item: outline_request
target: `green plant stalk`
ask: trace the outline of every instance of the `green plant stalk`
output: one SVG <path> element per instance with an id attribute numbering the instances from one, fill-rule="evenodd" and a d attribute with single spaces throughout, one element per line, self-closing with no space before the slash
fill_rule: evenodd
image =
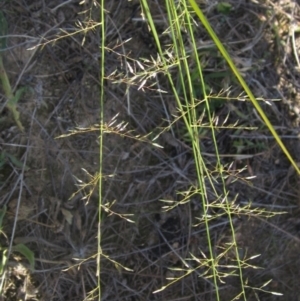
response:
<path id="1" fill-rule="evenodd" d="M 143 7 L 143 11 L 147 19 L 157 46 L 160 58 L 164 66 L 164 71 L 168 79 L 170 84 L 179 109 L 182 113 L 182 117 L 184 121 L 192 143 L 197 173 L 198 187 L 195 188 L 201 198 L 205 209 L 207 206 L 207 194 L 204 180 L 205 174 L 209 176 L 203 159 L 201 154 L 198 130 L 194 125 L 196 124 L 196 117 L 194 108 L 195 106 L 192 86 L 190 78 L 189 69 L 187 61 L 187 56 L 185 52 L 180 33 L 180 25 L 178 21 L 178 17 L 174 6 L 174 2 L 169 0 L 166 2 L 169 20 L 172 25 L 171 29 L 173 36 L 173 42 L 175 49 L 177 64 L 179 71 L 180 81 L 183 83 L 182 75 L 185 74 L 189 77 L 188 86 L 182 85 L 185 98 L 185 107 L 181 102 L 177 89 L 174 84 L 172 77 L 170 73 L 168 64 L 162 50 L 160 42 L 151 14 L 149 7 L 146 0 L 141 0 Z M 215 262 L 210 236 L 208 224 L 208 218 L 206 214 L 204 215 L 206 226 L 210 257 L 210 261 L 212 265 L 213 277 L 217 296 L 217 300 L 220 300 L 218 290 L 217 277 L 215 267 Z M 188 89 L 191 94 L 191 98 L 190 103 L 188 98 L 186 89 Z M 189 266 L 184 259 L 180 258 L 185 266 Z M 165 286 L 156 292 L 160 291 L 166 287 Z M 181 43 L 177 38 L 181 39 Z"/>
<path id="2" fill-rule="evenodd" d="M 246 93 L 263 120 L 274 137 L 276 141 L 297 172 L 300 174 L 300 170 L 297 164 L 292 157 L 281 140 L 276 131 L 267 117 L 245 81 L 241 75 L 236 67 L 227 51 L 219 39 L 210 25 L 207 19 L 203 13 L 194 0 L 189 0 L 190 4 L 201 22 L 215 43 L 222 55 L 225 59 Z"/>
<path id="3" fill-rule="evenodd" d="M 0 54 L 0 79 L 4 93 L 7 99 L 7 100 L 6 106 L 12 114 L 15 121 L 17 125 L 22 132 L 24 131 L 24 128 L 20 120 L 20 114 L 18 110 L 17 109 L 16 105 L 19 98 L 13 94 L 9 80 L 3 64 L 3 59 L 1 53 Z"/>
<path id="4" fill-rule="evenodd" d="M 179 20 L 180 16 L 178 14 L 187 16 L 188 30 L 192 39 L 193 46 L 196 50 L 196 44 L 193 40 L 193 34 L 187 8 L 185 1 L 182 1 L 184 7 L 183 11 L 177 12 L 172 3 L 168 1 L 171 13 L 169 18 L 174 25 L 175 29 L 172 33 L 174 46 L 175 46 L 177 59 L 179 60 L 179 73 L 181 77 L 185 74 L 187 81 L 187 86 L 190 97 L 188 98 L 185 90 L 185 85 L 183 85 L 185 104 L 187 111 L 185 123 L 192 143 L 193 152 L 195 160 L 195 165 L 197 172 L 197 177 L 199 189 L 199 196 L 201 197 L 203 206 L 205 213 L 208 208 L 207 195 L 207 190 L 205 182 L 205 176 L 209 179 L 211 186 L 217 195 L 207 169 L 201 153 L 199 137 L 198 133 L 197 120 L 195 97 L 189 65 L 188 66 L 187 56 L 183 42 Z M 205 225 L 211 266 L 216 296 L 216 300 L 220 300 L 217 278 L 216 259 L 213 250 L 208 218 L 207 214 L 204 214 L 204 221 Z M 199 60 L 197 60 L 197 67 L 200 78 L 205 101 L 205 102 L 209 111 L 208 98 L 205 91 L 205 85 Z M 210 119 L 211 129 L 214 134 L 213 122 Z M 182 83 L 185 79 L 181 79 Z M 174 28 L 171 25 L 171 30 Z M 179 44 L 177 48 L 177 43 Z"/>
<path id="5" fill-rule="evenodd" d="M 233 245 L 237 262 L 237 266 L 239 271 L 239 276 L 243 299 L 246 301 L 246 296 L 244 283 L 243 278 L 243 274 L 240 257 L 236 240 L 235 239 L 236 235 L 232 219 L 232 214 L 230 208 L 230 203 L 228 199 L 228 193 L 226 187 L 225 181 L 223 176 L 223 167 L 220 159 L 214 127 L 213 123 L 212 116 L 210 109 L 209 100 L 205 88 L 205 83 L 202 70 L 201 64 L 199 60 L 198 52 L 195 39 L 192 28 L 192 23 L 190 19 L 190 14 L 189 17 L 188 24 L 194 55 L 196 62 L 197 69 L 199 73 L 201 85 L 202 85 L 208 118 L 209 118 L 209 122 L 211 129 L 212 138 L 214 143 L 216 155 L 218 169 L 221 176 L 221 179 L 223 191 L 223 198 L 225 202 L 224 210 L 226 212 L 229 223 L 231 230 L 233 242 Z M 211 184 L 211 187 L 214 188 L 213 184 Z M 216 191 L 215 190 L 215 195 L 218 195 Z M 188 11 L 187 7 L 184 8 Z"/>
<path id="6" fill-rule="evenodd" d="M 214 188 L 213 183 L 201 154 L 199 138 L 196 123 L 197 125 L 197 117 L 194 109 L 196 105 L 194 99 L 192 84 L 192 81 L 185 51 L 180 32 L 180 24 L 178 14 L 173 1 L 167 2 L 168 17 L 172 26 L 170 26 L 173 38 L 173 43 L 177 61 L 177 65 L 179 69 L 179 78 L 182 88 L 185 101 L 185 105 L 182 105 L 175 86 L 174 85 L 171 75 L 168 71 L 168 66 L 162 51 L 158 37 L 151 15 L 147 2 L 142 0 L 144 12 L 147 18 L 159 51 L 161 59 L 165 67 L 165 71 L 170 83 L 179 108 L 182 113 L 182 117 L 184 121 L 192 143 L 195 160 L 199 189 L 199 194 L 203 203 L 203 208 L 208 208 L 205 182 L 203 177 L 207 176 L 211 186 L 214 190 L 216 197 L 221 198 Z M 206 214 L 204 214 L 210 255 L 210 259 L 216 292 L 216 300 L 220 299 L 218 290 L 217 277 L 217 272 L 216 267 L 219 259 L 214 256 L 210 239 L 209 222 Z M 210 124 L 214 139 L 215 146 L 218 159 L 218 167 L 221 174 L 224 173 L 218 156 L 217 147 L 212 119 L 210 112 L 209 99 L 205 92 L 204 96 L 209 116 Z M 203 78 L 202 71 L 199 60 L 197 60 L 197 51 L 190 20 L 189 19 L 188 23 L 194 46 L 194 51 L 197 62 L 197 67 L 202 86 L 205 87 L 205 83 Z M 223 177 L 221 175 L 224 190 L 222 199 L 226 199 L 226 207 L 224 209 L 228 216 L 232 230 L 234 236 L 234 229 L 232 223 L 230 207 L 228 202 L 226 188 Z M 245 292 L 242 277 L 241 267 L 239 257 L 237 256 L 240 277 L 241 279 L 242 291 L 241 293 L 245 300 Z M 183 85 L 184 79 L 184 74 L 187 78 L 187 86 Z M 188 10 L 185 1 L 181 1 L 185 4 L 185 14 Z M 191 98 L 187 97 L 187 89 L 191 95 Z M 236 243 L 234 240 L 234 246 L 237 251 Z M 161 289 L 159 291 L 165 288 L 166 286 Z"/>
<path id="7" fill-rule="evenodd" d="M 0 53 L 0 78 L 2 83 L 2 87 L 5 95 L 9 100 L 14 98 L 9 80 L 6 72 L 4 68 L 3 62 L 2 53 Z"/>
<path id="8" fill-rule="evenodd" d="M 7 35 L 8 28 L 6 19 L 2 11 L 0 11 L 0 81 L 1 81 L 5 96 L 6 96 L 7 100 L 6 106 L 12 114 L 15 121 L 17 125 L 22 132 L 24 131 L 24 128 L 20 120 L 20 114 L 18 110 L 17 109 L 16 105 L 22 93 L 21 90 L 17 91 L 16 95 L 14 95 L 5 69 L 3 63 L 3 51 L 6 49 Z"/>
<path id="9" fill-rule="evenodd" d="M 104 132 L 104 88 L 105 66 L 105 22 L 104 5 L 105 1 L 101 0 L 100 19 L 100 23 L 102 23 L 101 30 L 101 48 L 100 81 L 100 121 L 99 152 L 100 150 L 99 159 L 99 187 L 98 185 L 99 193 L 98 216 L 97 246 L 97 274 L 98 296 L 98 300 L 101 301 L 101 269 L 100 265 L 101 265 L 100 261 L 102 253 L 101 244 L 101 230 L 102 214 L 101 216 L 103 185 L 103 180 L 102 176 L 103 170 L 103 146 L 104 140 L 103 142 Z"/>

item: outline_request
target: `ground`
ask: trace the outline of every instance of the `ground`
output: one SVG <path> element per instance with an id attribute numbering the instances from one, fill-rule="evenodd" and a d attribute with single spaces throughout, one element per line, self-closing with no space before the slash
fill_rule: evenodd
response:
<path id="1" fill-rule="evenodd" d="M 139 1 L 106 0 L 106 22 L 105 83 L 100 85 L 101 42 L 99 17 L 100 7 L 96 1 L 11 1 L 1 2 L 1 9 L 8 23 L 8 46 L 3 55 L 5 68 L 14 91 L 21 87 L 28 89 L 17 104 L 24 132 L 16 126 L 5 104 L 6 98 L 2 94 L 0 128 L 0 206 L 8 209 L 3 221 L 0 245 L 3 249 L 23 243 L 34 252 L 35 264 L 33 271 L 22 254 L 12 252 L 3 276 L 3 293 L 0 300 L 97 300 L 97 260 L 98 205 L 97 174 L 99 170 L 99 152 L 100 90 L 105 93 L 104 114 L 107 130 L 104 137 L 103 176 L 104 189 L 101 226 L 102 245 L 101 272 L 102 300 L 215 300 L 215 290 L 209 277 L 209 264 L 204 260 L 208 248 L 201 204 L 197 195 L 185 199 L 197 180 L 190 143 L 185 134 L 182 119 L 174 117 L 178 113 L 173 95 L 159 91 L 170 91 L 166 78 L 159 72 L 145 81 L 142 76 L 133 78 L 144 69 L 155 71 L 152 62 L 158 57 L 155 42 L 142 16 Z M 196 29 L 208 92 L 218 95 L 214 100 L 216 122 L 220 125 L 216 137 L 222 162 L 229 169 L 226 186 L 234 208 L 240 208 L 233 217 L 235 236 L 241 258 L 252 258 L 244 272 L 247 300 L 298 300 L 299 255 L 299 177 L 266 128 L 251 104 L 243 95 L 231 73 L 203 28 Z M 296 162 L 300 161 L 299 125 L 300 121 L 299 61 L 300 33 L 299 4 L 290 0 L 274 1 L 243 1 L 225 1 L 232 6 L 229 14 L 224 14 L 217 5 L 222 1 L 199 1 L 212 26 L 227 48 L 255 95 L 262 100 L 261 105 Z M 217 205 L 213 191 L 207 190 L 211 203 L 210 240 L 219 259 L 220 271 L 229 274 L 233 256 L 228 247 L 233 240 L 228 221 Z M 167 34 L 166 9 L 161 1 L 151 0 L 149 4 L 164 48 L 171 42 Z M 220 285 L 220 300 L 231 300 L 241 292 L 237 277 L 226 277 Z M 216 162 L 210 133 L 203 128 L 199 134 L 206 164 L 213 169 Z M 149 142 L 160 133 L 156 143 L 164 148 L 159 148 Z M 171 277 L 180 279 L 169 286 Z M 237 120 L 239 128 L 229 127 Z M 170 211 L 163 208 L 177 204 Z M 175 124 L 168 132 L 169 123 Z M 164 290 L 154 293 L 164 286 Z"/>

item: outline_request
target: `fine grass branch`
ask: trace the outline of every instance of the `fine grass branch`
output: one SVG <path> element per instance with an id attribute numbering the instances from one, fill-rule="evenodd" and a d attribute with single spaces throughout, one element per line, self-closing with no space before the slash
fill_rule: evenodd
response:
<path id="1" fill-rule="evenodd" d="M 149 1 L 141 0 L 143 12 L 153 35 L 158 51 L 158 58 L 153 60 L 154 66 L 153 73 L 162 73 L 166 76 L 177 106 L 180 118 L 184 123 L 184 130 L 188 137 L 193 155 L 196 174 L 196 180 L 189 189 L 186 198 L 188 203 L 191 196 L 195 196 L 201 201 L 203 213 L 199 218 L 205 227 L 207 248 L 203 253 L 206 259 L 202 261 L 193 254 L 190 254 L 190 261 L 178 255 L 183 266 L 181 270 L 183 274 L 155 291 L 157 293 L 176 283 L 192 273 L 200 274 L 199 270 L 204 269 L 203 279 L 209 283 L 214 295 L 215 300 L 221 300 L 221 289 L 226 277 L 237 277 L 239 283 L 238 287 L 239 293 L 235 298 L 247 299 L 246 295 L 247 281 L 244 275 L 244 270 L 250 266 L 249 261 L 255 257 L 247 258 L 240 254 L 236 239 L 237 235 L 233 220 L 234 215 L 258 216 L 263 214 L 262 210 L 255 210 L 246 206 L 242 208 L 235 204 L 237 197 L 229 199 L 229 193 L 226 186 L 226 178 L 231 170 L 222 164 L 216 137 L 216 124 L 214 118 L 214 109 L 211 103 L 211 95 L 208 95 L 206 79 L 203 73 L 203 67 L 200 62 L 195 34 L 194 21 L 188 1 L 184 0 L 180 1 L 165 0 L 170 36 L 172 40 L 170 47 L 165 53 L 149 6 Z M 102 220 L 101 209 L 105 211 L 105 207 L 102 203 L 103 188 L 103 160 L 104 134 L 109 132 L 104 122 L 104 92 L 103 88 L 105 64 L 105 27 L 104 0 L 102 0 L 100 17 L 101 31 L 100 94 L 100 124 L 97 128 L 100 132 L 99 142 L 100 146 L 99 191 L 99 217 L 97 241 L 98 245 L 97 261 L 98 293 L 97 298 L 101 301 L 100 274 L 100 258 L 110 259 L 101 251 L 101 224 Z M 198 14 L 196 8 L 192 6 L 201 21 L 206 23 L 205 27 L 218 47 L 222 55 L 226 59 L 232 70 L 273 135 L 295 168 L 299 171 L 296 164 L 282 143 L 274 129 L 247 85 L 243 79 L 205 17 Z M 231 241 L 221 252 L 216 251 L 221 246 L 213 244 L 212 222 L 220 216 L 225 217 L 229 225 L 228 230 Z M 216 160 L 214 168 L 208 166 L 200 141 L 199 130 L 204 127 L 208 129 L 214 147 Z M 201 102 L 195 90 L 195 74 L 199 80 L 201 88 Z M 230 253 L 230 264 L 226 265 L 227 273 L 222 272 L 222 261 L 227 258 Z M 182 32 L 188 33 L 191 42 L 187 50 Z M 212 217 L 210 213 L 212 208 L 219 208 L 221 213 Z M 128 80 L 129 84 L 135 85 L 137 77 Z M 204 103 L 204 109 L 199 113 L 199 103 Z M 199 263 L 196 267 L 190 264 L 191 259 Z M 204 116 L 208 121 L 206 125 L 201 122 Z M 166 206 L 165 210 L 171 210 L 171 206 Z M 120 131 L 116 130 L 116 134 L 123 135 Z M 215 200 L 210 199 L 213 193 Z M 150 68 L 144 73 L 149 74 Z M 138 87 L 141 88 L 146 80 Z M 194 226 L 190 220 L 190 227 Z M 193 62 L 193 71 L 190 67 Z M 173 72 L 176 67 L 177 73 Z M 170 123 L 170 128 L 174 125 Z"/>
<path id="2" fill-rule="evenodd" d="M 195 98 L 188 58 L 182 36 L 181 31 L 182 24 L 187 24 L 185 28 L 191 37 L 194 45 L 195 46 L 194 38 L 189 15 L 185 4 L 183 1 L 181 6 L 175 7 L 172 1 L 167 1 L 168 18 L 170 26 L 171 34 L 173 38 L 174 53 L 178 64 L 180 84 L 182 88 L 184 97 L 184 103 L 182 103 L 176 89 L 173 91 L 176 96 L 177 104 L 184 117 L 184 122 L 192 143 L 193 152 L 197 174 L 197 187 L 194 188 L 196 193 L 201 199 L 204 212 L 207 212 L 209 206 L 209 202 L 207 196 L 207 186 L 205 181 L 206 177 L 214 190 L 214 186 L 211 180 L 210 174 L 206 166 L 200 147 L 200 140 L 198 133 L 197 120 L 199 120 L 199 116 L 197 116 Z M 216 259 L 213 250 L 211 233 L 210 232 L 208 215 L 204 213 L 203 217 L 206 231 L 207 241 L 209 252 L 209 258 L 215 291 L 217 300 L 220 300 L 218 286 L 217 268 L 215 265 Z M 202 70 L 200 63 L 197 58 L 197 70 L 201 80 L 202 90 L 205 91 L 205 85 Z M 209 117 L 211 116 L 207 96 L 204 92 L 203 98 L 205 101 Z M 211 133 L 215 131 L 210 119 Z M 214 149 L 217 149 L 216 144 Z M 184 85 L 186 81 L 187 86 Z"/>
<path id="3" fill-rule="evenodd" d="M 188 133 L 192 146 L 195 163 L 197 178 L 197 185 L 191 189 L 193 194 L 197 194 L 202 201 L 203 211 L 207 212 L 210 206 L 208 198 L 207 186 L 206 180 L 208 181 L 212 189 L 215 192 L 217 200 L 221 198 L 218 194 L 214 186 L 213 180 L 202 156 L 202 152 L 199 139 L 197 123 L 199 116 L 197 116 L 195 98 L 188 60 L 188 56 L 186 52 L 181 31 L 183 24 L 188 24 L 186 29 L 192 37 L 193 31 L 186 3 L 181 6 L 175 6 L 173 1 L 166 1 L 170 31 L 172 39 L 173 55 L 172 61 L 176 61 L 178 70 L 178 81 L 182 88 L 183 98 L 183 102 L 178 93 L 178 88 L 169 70 L 168 62 L 162 50 L 161 44 L 152 17 L 147 1 L 142 1 L 144 13 L 148 22 L 157 45 L 161 61 L 164 66 L 164 71 L 169 81 L 179 111 L 185 124 L 185 128 Z M 210 273 L 213 280 L 214 291 L 216 292 L 216 300 L 220 300 L 218 285 L 217 259 L 213 251 L 212 240 L 209 224 L 209 217 L 205 212 L 203 216 L 206 232 L 209 257 Z M 202 79 L 202 90 L 205 91 L 205 85 L 199 60 L 197 66 L 199 75 Z M 208 96 L 204 93 L 204 98 L 206 105 L 207 111 L 210 112 L 210 107 L 208 101 Z M 210 122 L 210 127 L 213 134 L 214 128 L 211 118 L 211 114 L 209 112 Z M 167 286 L 163 286 L 158 292 L 164 289 L 168 286 L 175 283 L 175 279 Z M 215 148 L 217 149 L 216 141 L 214 138 Z M 197 273 L 196 269 L 191 270 Z M 182 278 L 178 278 L 178 282 Z M 222 171 L 220 167 L 217 168 Z M 227 195 L 227 192 L 223 197 Z M 181 261 L 184 262 L 183 258 Z"/>
<path id="4" fill-rule="evenodd" d="M 238 277 L 240 293 L 235 297 L 246 301 L 246 282 L 243 272 L 249 266 L 247 262 L 252 258 L 241 258 L 236 239 L 236 233 L 232 216 L 237 213 L 233 205 L 237 199 L 229 200 L 226 184 L 226 175 L 231 172 L 221 163 L 215 132 L 216 128 L 213 117 L 214 113 L 211 104 L 211 97 L 207 94 L 205 78 L 199 58 L 192 16 L 187 1 L 181 1 L 176 4 L 170 0 L 165 0 L 168 16 L 169 33 L 172 39 L 171 47 L 164 53 L 147 0 L 142 0 L 143 13 L 148 23 L 157 46 L 159 56 L 158 60 L 161 64 L 160 70 L 165 74 L 168 80 L 180 114 L 185 126 L 185 130 L 188 134 L 192 149 L 196 171 L 197 183 L 190 190 L 190 195 L 197 195 L 202 202 L 203 214 L 201 218 L 205 226 L 208 250 L 207 258 L 209 262 L 205 263 L 209 268 L 205 278 L 212 285 L 216 300 L 221 300 L 220 291 L 221 285 L 226 277 L 231 276 Z M 214 251 L 217 246 L 213 246 L 212 240 L 210 210 L 213 206 L 217 206 L 227 218 L 232 240 L 227 249 L 218 255 Z M 208 120 L 208 126 L 210 130 L 217 160 L 214 172 L 210 171 L 203 156 L 203 152 L 200 146 L 199 130 L 204 114 Z M 261 115 L 279 144 L 284 150 L 294 167 L 298 170 L 297 166 L 281 142 L 272 125 L 267 118 L 247 85 L 238 72 L 227 52 L 221 51 L 226 60 L 231 62 L 231 68 L 236 71 L 235 74 L 255 106 Z M 205 104 L 204 112 L 199 113 L 197 109 L 199 102 L 195 93 L 193 85 L 195 72 L 201 82 L 202 100 Z M 229 253 L 234 254 L 233 263 L 227 267 L 232 270 L 225 274 L 221 272 L 219 263 Z M 187 51 L 182 32 L 186 32 L 190 37 L 192 50 Z M 159 292 L 183 278 L 179 277 L 154 292 Z M 209 191 L 214 193 L 215 200 L 212 204 L 208 196 Z M 218 41 L 219 49 L 226 50 L 215 35 L 214 42 Z M 187 267 L 189 272 L 186 276 L 191 272 L 197 273 L 197 268 Z M 245 215 L 251 215 L 251 209 L 245 207 Z M 177 69 L 175 77 L 171 72 L 175 65 Z M 193 71 L 190 67 L 191 59 L 193 63 Z M 259 210 L 254 215 L 262 214 Z M 181 258 L 181 262 L 185 263 L 185 259 Z M 207 20 L 205 19 L 211 30 L 212 30 Z"/>

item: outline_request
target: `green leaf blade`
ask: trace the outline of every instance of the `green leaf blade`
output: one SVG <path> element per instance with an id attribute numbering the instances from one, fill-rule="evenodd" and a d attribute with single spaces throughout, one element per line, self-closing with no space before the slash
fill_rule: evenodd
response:
<path id="1" fill-rule="evenodd" d="M 21 254 L 27 259 L 30 265 L 30 268 L 33 272 L 34 268 L 35 262 L 34 254 L 28 247 L 23 244 L 18 244 L 14 246 L 13 246 L 12 250 Z"/>

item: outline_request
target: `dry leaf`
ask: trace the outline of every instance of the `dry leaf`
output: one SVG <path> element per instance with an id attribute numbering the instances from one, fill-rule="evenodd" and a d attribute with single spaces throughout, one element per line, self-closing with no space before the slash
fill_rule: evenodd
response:
<path id="1" fill-rule="evenodd" d="M 70 211 L 63 208 L 61 208 L 61 212 L 62 212 L 65 218 L 69 225 L 71 225 L 73 220 L 73 215 Z"/>
<path id="2" fill-rule="evenodd" d="M 172 134 L 168 132 L 164 132 L 162 135 L 162 137 L 166 143 L 167 142 L 170 145 L 174 147 L 179 147 L 180 145 L 180 144 L 176 138 L 172 136 Z"/>
<path id="3" fill-rule="evenodd" d="M 23 198 L 22 200 L 21 198 L 18 214 L 18 220 L 22 220 L 26 219 L 31 215 L 35 208 L 34 204 L 28 200 Z M 16 216 L 16 212 L 18 203 L 18 199 L 14 199 L 10 201 L 8 206 L 11 214 L 12 214 L 13 218 Z"/>

